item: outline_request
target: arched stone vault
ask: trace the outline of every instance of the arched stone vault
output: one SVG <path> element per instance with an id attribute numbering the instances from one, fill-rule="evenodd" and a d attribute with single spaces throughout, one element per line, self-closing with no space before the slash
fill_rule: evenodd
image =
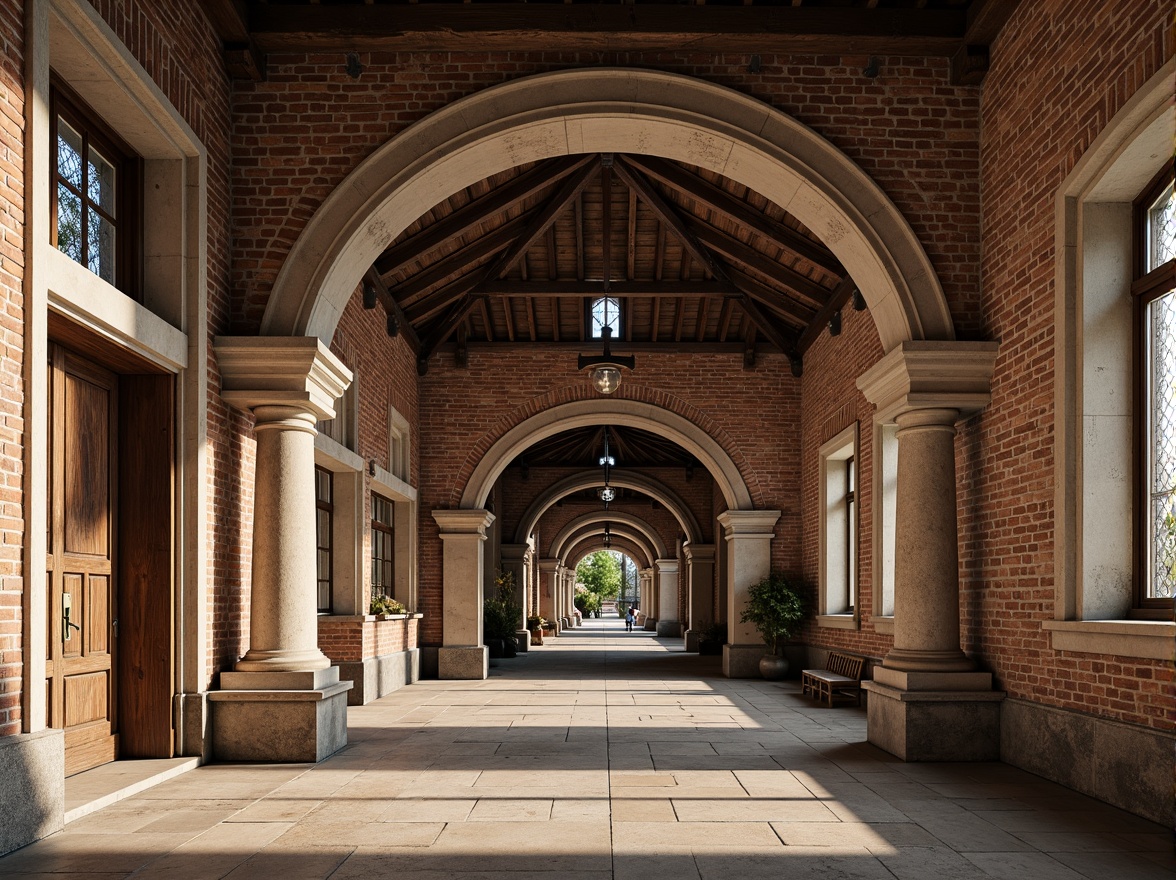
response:
<path id="1" fill-rule="evenodd" d="M 657 558 L 665 558 L 668 552 L 667 546 L 655 528 L 640 518 L 629 514 L 612 511 L 596 510 L 577 517 L 565 525 L 550 543 L 547 558 L 562 559 L 568 546 L 586 536 L 604 534 L 604 524 L 609 522 L 611 531 L 629 538 L 643 545 Z"/>
<path id="2" fill-rule="evenodd" d="M 519 423 L 499 437 L 480 458 L 467 482 L 459 504 L 459 508 L 474 509 L 483 507 L 496 480 L 515 457 L 540 440 L 558 433 L 583 426 L 604 424 L 625 425 L 652 431 L 675 442 L 694 456 L 714 478 L 729 509 L 752 509 L 754 505 L 748 486 L 731 456 L 705 431 L 676 413 L 637 400 L 595 397 L 548 408 Z"/>
<path id="3" fill-rule="evenodd" d="M 368 157 L 324 201 L 295 243 L 276 280 L 262 322 L 263 335 L 314 335 L 329 343 L 347 301 L 374 260 L 407 226 L 436 204 L 477 181 L 520 164 L 566 155 L 601 152 L 646 154 L 686 162 L 724 175 L 766 196 L 819 236 L 848 270 L 868 304 L 886 352 L 906 340 L 948 340 L 955 337 L 949 310 L 931 263 L 904 217 L 876 184 L 836 147 L 796 120 L 759 100 L 702 80 L 652 70 L 593 68 L 551 72 L 504 83 L 454 102 L 406 129 Z"/>
<path id="4" fill-rule="evenodd" d="M 591 534 L 587 534 L 577 539 L 565 549 L 564 565 L 573 571 L 581 560 L 592 553 L 604 548 L 600 538 L 601 531 Z M 620 551 L 633 558 L 640 568 L 651 568 L 654 564 L 655 558 L 650 547 L 640 544 L 634 539 L 614 533 L 611 549 Z"/>
<path id="5" fill-rule="evenodd" d="M 659 481 L 639 473 L 626 470 L 614 470 L 610 476 L 610 485 L 641 492 L 655 499 L 674 515 L 690 543 L 702 541 L 703 531 L 695 515 L 677 493 Z M 573 474 L 551 485 L 534 500 L 521 519 L 515 533 L 515 544 L 524 544 L 545 512 L 561 499 L 583 489 L 603 486 L 604 482 L 601 472 L 599 468 Z"/>

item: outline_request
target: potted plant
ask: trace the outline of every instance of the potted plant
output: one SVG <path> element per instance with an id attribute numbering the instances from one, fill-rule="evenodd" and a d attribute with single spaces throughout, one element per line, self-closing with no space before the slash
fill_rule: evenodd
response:
<path id="1" fill-rule="evenodd" d="M 706 656 L 722 655 L 722 647 L 726 642 L 727 628 L 725 623 L 714 623 L 701 627 L 701 636 L 699 642 L 699 654 Z"/>
<path id="2" fill-rule="evenodd" d="M 535 615 L 527 617 L 527 628 L 531 635 L 531 645 L 543 645 L 544 628 L 547 622 L 540 616 Z"/>
<path id="3" fill-rule="evenodd" d="M 747 605 L 740 618 L 742 623 L 753 623 L 771 652 L 760 659 L 760 673 L 767 680 L 778 680 L 785 677 L 789 669 L 788 661 L 779 653 L 783 641 L 798 631 L 806 616 L 806 603 L 798 581 L 780 572 L 773 572 L 751 587 L 748 592 Z"/>
<path id="4" fill-rule="evenodd" d="M 372 596 L 369 608 L 369 614 L 378 616 L 382 619 L 387 619 L 392 616 L 399 615 L 404 615 L 408 612 L 403 604 L 389 597 L 383 596 Z"/>
<path id="5" fill-rule="evenodd" d="M 495 576 L 496 594 L 484 600 L 483 619 L 483 637 L 492 657 L 502 657 L 511 658 L 516 656 L 518 647 L 516 639 L 517 621 L 522 620 L 522 608 L 514 602 L 514 584 L 513 573 L 500 571 Z"/>

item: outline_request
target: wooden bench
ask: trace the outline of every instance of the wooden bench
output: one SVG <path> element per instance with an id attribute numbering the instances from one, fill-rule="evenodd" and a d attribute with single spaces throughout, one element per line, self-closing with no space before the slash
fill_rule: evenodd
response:
<path id="1" fill-rule="evenodd" d="M 835 695 L 854 697 L 857 706 L 861 706 L 861 681 L 864 658 L 831 651 L 827 660 L 827 669 L 807 669 L 802 671 L 802 693 L 827 704 L 831 709 Z"/>

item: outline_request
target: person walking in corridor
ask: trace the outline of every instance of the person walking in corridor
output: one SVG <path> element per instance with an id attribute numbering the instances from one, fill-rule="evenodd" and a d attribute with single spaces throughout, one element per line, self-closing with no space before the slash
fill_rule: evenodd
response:
<path id="1" fill-rule="evenodd" d="M 635 619 L 635 610 L 633 606 L 629 606 L 625 616 L 626 630 L 632 633 Z"/>

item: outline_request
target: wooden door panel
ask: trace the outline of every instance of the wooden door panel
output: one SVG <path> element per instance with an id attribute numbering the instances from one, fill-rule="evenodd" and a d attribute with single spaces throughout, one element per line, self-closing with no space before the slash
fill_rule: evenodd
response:
<path id="1" fill-rule="evenodd" d="M 110 550 L 110 428 L 111 391 L 84 378 L 66 373 L 65 380 L 64 447 L 64 553 L 108 557 Z"/>
<path id="2" fill-rule="evenodd" d="M 110 651 L 110 641 L 112 620 L 110 615 L 111 601 L 110 589 L 111 581 L 110 577 L 105 575 L 95 575 L 88 578 L 87 619 L 85 652 L 88 657 L 101 654 L 109 655 Z"/>
<path id="3" fill-rule="evenodd" d="M 93 672 L 69 675 L 65 680 L 65 725 L 67 729 L 97 721 L 106 721 L 109 716 L 109 703 L 110 671 L 101 669 Z"/>
<path id="4" fill-rule="evenodd" d="M 84 575 L 77 572 L 67 572 L 62 575 L 61 599 L 62 615 L 61 623 L 62 657 L 66 660 L 82 656 L 83 651 L 84 620 L 86 616 L 83 585 Z M 70 610 L 67 624 L 64 609 L 68 603 Z"/>

